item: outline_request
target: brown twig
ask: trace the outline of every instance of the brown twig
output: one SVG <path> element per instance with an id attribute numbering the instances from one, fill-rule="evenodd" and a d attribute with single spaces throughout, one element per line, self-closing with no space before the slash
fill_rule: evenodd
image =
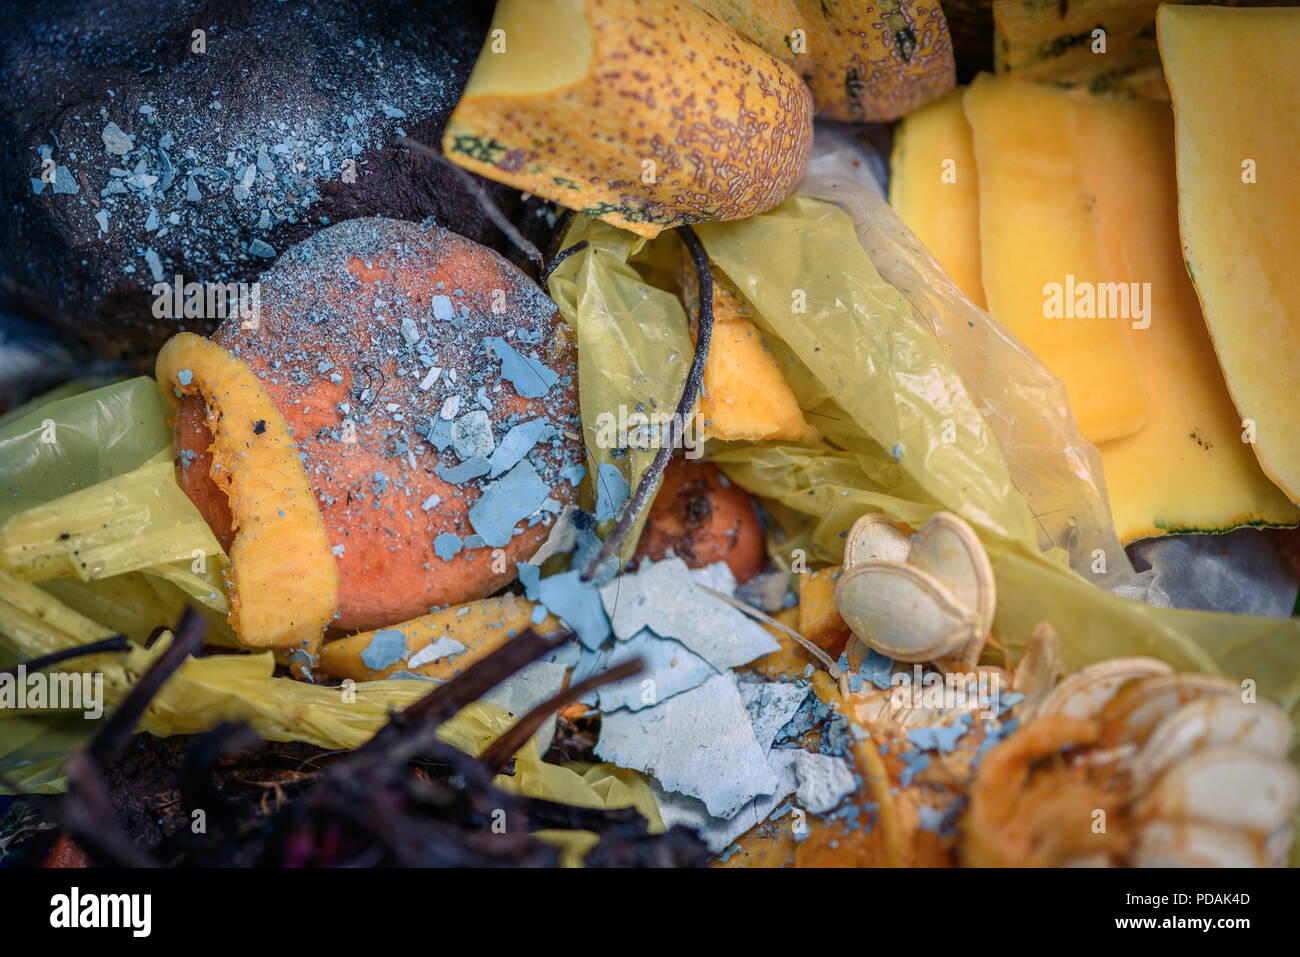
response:
<path id="1" fill-rule="evenodd" d="M 124 635 L 117 635 L 87 644 L 61 650 L 20 663 L 8 669 L 0 670 L 0 675 L 16 676 L 20 667 L 29 672 L 43 669 L 70 659 L 102 653 L 127 651 L 131 647 L 129 639 Z"/>
<path id="2" fill-rule="evenodd" d="M 536 246 L 526 238 L 493 202 L 477 179 L 467 171 L 449 161 L 441 152 L 408 137 L 399 137 L 398 144 L 435 160 L 453 172 L 475 199 L 483 212 L 503 234 L 541 270 L 544 268 L 544 258 Z"/>
<path id="3" fill-rule="evenodd" d="M 152 699 L 170 676 L 192 655 L 200 649 L 206 628 L 203 618 L 191 607 L 187 607 L 173 633 L 172 643 L 152 664 L 106 722 L 86 750 L 94 764 L 102 768 L 112 763 L 124 752 L 140 720 Z"/>
<path id="4" fill-rule="evenodd" d="M 467 705 L 482 698 L 487 692 L 527 665 L 572 639 L 571 631 L 542 635 L 529 628 L 470 666 L 453 681 L 447 681 L 405 709 L 357 750 L 334 767 L 348 769 L 339 773 L 349 773 L 356 764 L 376 760 L 387 763 L 409 761 L 424 750 L 437 728 Z"/>
<path id="5" fill-rule="evenodd" d="M 641 478 L 635 491 L 596 557 L 580 575 L 582 582 L 592 581 L 599 569 L 615 552 L 629 533 L 641 511 L 648 505 L 682 433 L 685 421 L 694 406 L 700 390 L 709 353 L 714 320 L 712 279 L 707 255 L 694 230 L 686 225 L 676 228 L 691 257 L 698 281 L 698 317 L 695 352 L 675 413 L 669 424 L 668 436 L 663 439 L 650 466 Z"/>
<path id="6" fill-rule="evenodd" d="M 644 666 L 640 658 L 623 663 L 600 674 L 591 677 L 558 693 L 535 707 L 492 743 L 478 758 L 494 773 L 500 773 L 513 756 L 547 719 L 551 715 L 595 688 L 630 677 L 641 672 Z"/>
<path id="7" fill-rule="evenodd" d="M 544 288 L 555 269 L 571 256 L 589 247 L 589 240 L 581 240 L 558 252 L 553 258 L 541 271 L 539 275 L 539 284 Z"/>

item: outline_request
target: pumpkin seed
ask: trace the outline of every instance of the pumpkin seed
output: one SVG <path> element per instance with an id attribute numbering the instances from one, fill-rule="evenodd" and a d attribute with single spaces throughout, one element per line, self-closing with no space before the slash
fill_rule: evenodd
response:
<path id="1" fill-rule="evenodd" d="M 1147 795 L 1139 810 L 1141 815 L 1179 820 L 1191 820 L 1259 831 L 1272 831 L 1286 822 L 1300 797 L 1300 773 L 1282 761 L 1232 748 L 1219 747 L 1200 751 L 1168 771 Z"/>
<path id="2" fill-rule="evenodd" d="M 861 561 L 869 559 L 881 559 L 902 562 L 906 561 L 912 545 L 910 535 L 905 526 L 893 520 L 882 512 L 865 513 L 854 523 L 847 536 L 843 565 L 846 570 Z"/>
<path id="3" fill-rule="evenodd" d="M 955 651 L 975 635 L 976 621 L 974 615 L 960 604 L 946 587 L 931 575 L 913 566 L 882 559 L 865 559 L 844 571 L 835 585 L 835 601 L 841 616 L 855 634 L 870 647 L 897 660 L 912 662 L 927 661 Z"/>
<path id="4" fill-rule="evenodd" d="M 1203 748 L 1228 746 L 1268 757 L 1281 758 L 1286 754 L 1290 739 L 1290 726 L 1284 712 L 1268 702 L 1248 703 L 1215 696 L 1200 699 L 1184 705 L 1161 721 L 1132 760 L 1131 767 L 1135 786 L 1141 791 L 1168 769 Z"/>

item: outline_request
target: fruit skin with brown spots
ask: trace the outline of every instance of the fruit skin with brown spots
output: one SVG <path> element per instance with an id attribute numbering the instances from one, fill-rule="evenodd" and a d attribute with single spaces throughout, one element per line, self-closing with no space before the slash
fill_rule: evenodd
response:
<path id="1" fill-rule="evenodd" d="M 818 113 L 830 119 L 857 122 L 891 121 L 941 96 L 953 87 L 955 78 L 953 46 L 945 13 L 938 0 L 858 0 L 848 3 L 819 0 L 693 0 L 771 54 L 788 63 L 806 79 L 812 91 Z"/>
<path id="2" fill-rule="evenodd" d="M 693 568 L 702 568 L 718 561 L 725 561 L 739 583 L 744 583 L 762 571 L 765 561 L 763 528 L 750 494 L 732 483 L 712 464 L 673 458 L 665 470 L 663 481 L 651 508 L 635 554 L 635 558 L 648 557 L 658 562 L 671 550 Z"/>
<path id="3" fill-rule="evenodd" d="M 514 578 L 516 562 L 528 559 L 550 531 L 546 520 L 516 531 L 503 547 L 463 545 L 474 530 L 468 511 L 495 479 L 487 475 L 455 481 L 438 473 L 463 464 L 450 444 L 439 450 L 423 436 L 439 423 L 446 402 L 459 395 L 460 412 L 484 410 L 498 445 L 509 426 L 540 418 L 549 425 L 549 438 L 538 442 L 524 458 L 559 505 L 572 501 L 577 491 L 560 473 L 582 462 L 576 386 L 576 351 L 552 301 L 518 270 L 494 252 L 446 230 L 392 220 L 364 219 L 337 224 L 286 252 L 263 277 L 260 315 L 255 323 L 232 317 L 213 338 L 250 367 L 295 435 L 339 571 L 338 627 L 366 629 L 416 617 L 436 607 L 488 596 Z M 176 440 L 182 485 L 220 537 L 224 493 L 211 482 L 202 458 L 210 440 L 191 408 L 178 414 Z M 558 379 L 538 397 L 523 396 L 501 373 L 501 362 L 486 345 L 495 338 L 548 367 Z M 444 561 L 433 543 L 442 534 L 459 536 L 463 549 Z M 434 360 L 443 372 L 424 390 Z M 478 390 L 493 404 L 488 411 L 475 396 Z"/>
<path id="4" fill-rule="evenodd" d="M 447 159 L 481 176 L 545 198 L 649 238 L 664 229 L 701 221 L 741 219 L 776 207 L 803 177 L 812 144 L 813 96 L 793 68 L 686 0 L 499 0 L 487 39 L 441 141 Z"/>

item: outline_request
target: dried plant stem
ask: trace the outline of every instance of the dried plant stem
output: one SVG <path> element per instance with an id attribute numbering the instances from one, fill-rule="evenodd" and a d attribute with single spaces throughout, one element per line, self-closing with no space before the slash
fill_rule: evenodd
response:
<path id="1" fill-rule="evenodd" d="M 399 145 L 440 162 L 453 172 L 475 199 L 483 212 L 503 234 L 541 270 L 544 268 L 544 258 L 536 246 L 525 237 L 495 204 L 475 177 L 465 170 L 449 161 L 439 151 L 408 137 L 401 137 L 396 141 Z"/>
<path id="2" fill-rule="evenodd" d="M 709 353 L 714 322 L 712 277 L 707 255 L 694 230 L 686 225 L 676 228 L 690 255 L 698 282 L 698 318 L 695 351 L 676 411 L 669 424 L 668 435 L 663 439 L 650 466 L 643 475 L 614 528 L 604 542 L 598 554 L 581 574 L 581 580 L 585 582 L 592 580 L 601 566 L 614 554 L 631 530 L 639 514 L 649 503 L 675 448 L 680 440 L 686 418 L 694 407 L 700 390 Z"/>
<path id="3" fill-rule="evenodd" d="M 597 687 L 630 677 L 641 672 L 644 663 L 639 659 L 634 659 L 591 677 L 558 693 L 535 707 L 495 741 L 480 755 L 480 759 L 494 774 L 500 772 L 513 756 L 536 731 L 550 715 Z"/>
<path id="4" fill-rule="evenodd" d="M 130 640 L 124 635 L 117 635 L 87 644 L 58 651 L 26 661 L 7 669 L 0 671 L 0 675 L 11 675 L 16 676 L 20 667 L 27 672 L 37 671 L 68 660 L 100 653 L 123 652 L 130 649 Z"/>

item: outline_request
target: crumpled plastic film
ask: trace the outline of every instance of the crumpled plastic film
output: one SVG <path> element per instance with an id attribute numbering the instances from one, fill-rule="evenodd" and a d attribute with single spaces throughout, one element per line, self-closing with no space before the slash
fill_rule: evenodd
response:
<path id="1" fill-rule="evenodd" d="M 927 327 L 885 295 L 869 297 L 861 290 L 880 281 L 860 246 L 846 212 L 817 200 L 795 197 L 773 211 L 748 220 L 696 227 L 715 265 L 742 291 L 772 345 L 781 340 L 803 363 L 790 368 L 790 383 L 803 404 L 802 375 L 817 375 L 858 428 L 840 422 L 832 443 L 734 443 L 710 448 L 709 459 L 759 499 L 793 536 L 781 548 L 806 547 L 810 560 L 842 561 L 843 533 L 861 512 L 876 508 L 915 526 L 940 506 L 961 514 L 976 528 L 993 564 L 998 585 L 994 637 L 1016 660 L 1038 622 L 1051 621 L 1059 633 L 1063 672 L 1116 656 L 1144 654 L 1165 660 L 1177 669 L 1205 671 L 1252 681 L 1259 696 L 1277 702 L 1300 724 L 1300 621 L 1160 608 L 1115 594 L 1094 584 L 1099 577 L 1070 570 L 1062 547 L 1039 552 L 1039 526 L 1013 484 L 996 442 L 967 421 L 980 413 Z M 944 418 L 952 419 L 970 447 L 947 455 L 925 454 Z M 807 313 L 791 310 L 793 290 L 806 291 Z M 883 452 L 892 442 L 903 446 L 897 462 Z M 856 307 L 864 311 L 852 320 L 842 315 Z"/>
<path id="2" fill-rule="evenodd" d="M 160 735 L 201 733 L 224 721 L 243 722 L 268 741 L 302 741 L 330 749 L 352 749 L 362 744 L 387 722 L 390 715 L 429 693 L 428 681 L 395 679 L 355 683 L 347 696 L 341 690 L 273 676 L 274 661 L 271 653 L 218 655 L 187 659 L 153 698 L 138 729 Z M 0 571 L 0 643 L 28 658 L 106 638 L 112 632 L 64 605 L 38 587 Z M 56 793 L 63 785 L 56 767 L 68 748 L 86 743 L 98 726 L 89 720 L 69 726 L 64 716 L 7 709 L 0 712 L 0 774 L 40 793 Z M 587 807 L 643 807 L 648 789 L 618 772 L 623 787 L 610 787 L 600 775 L 542 762 L 534 738 L 516 755 L 515 776 L 498 776 L 495 783 L 511 792 Z M 171 642 L 165 634 L 151 649 L 135 648 L 125 654 L 87 656 L 56 666 L 58 670 L 103 673 L 104 708 L 109 711 L 123 699 L 151 663 Z M 467 706 L 438 728 L 439 738 L 470 755 L 477 755 L 515 723 L 516 717 L 482 700 Z M 663 828 L 659 817 L 642 810 L 653 827 Z"/>
<path id="3" fill-rule="evenodd" d="M 575 216 L 562 244 L 564 249 L 584 240 L 590 245 L 560 263 L 548 280 L 549 290 L 567 324 L 576 332 L 579 357 L 579 400 L 589 461 L 594 490 L 599 463 L 617 467 L 634 490 L 653 457 L 656 449 L 632 447 L 624 453 L 618 446 L 621 432 L 635 431 L 635 422 L 628 428 L 628 417 L 638 413 L 672 413 L 676 407 L 693 357 L 693 344 L 685 311 L 678 296 L 650 284 L 628 261 L 643 248 L 644 239 L 580 214 Z M 621 548 L 622 559 L 630 558 L 645 519 L 644 512 Z"/>
<path id="4" fill-rule="evenodd" d="M 0 667 L 120 633 L 141 643 L 159 623 L 174 621 L 192 599 L 209 624 L 208 641 L 235 645 L 224 619 L 225 605 L 220 573 L 226 559 L 213 535 L 174 480 L 167 412 L 153 379 L 137 379 L 20 410 L 0 427 L 0 449 L 15 450 L 13 458 L 0 458 L 0 487 L 8 497 L 0 519 Z M 244 721 L 267 741 L 300 740 L 331 749 L 355 748 L 368 739 L 397 711 L 428 693 L 429 682 L 397 679 L 356 683 L 354 700 L 338 690 L 275 676 L 271 653 L 215 655 L 186 661 L 152 700 L 139 729 L 161 735 L 202 733 L 223 721 Z M 24 793 L 57 793 L 63 789 L 62 763 L 69 750 L 87 743 L 99 724 L 70 713 L 0 709 L 0 774 Z M 498 783 L 527 795 L 591 807 L 621 807 L 645 802 L 634 788 L 613 789 L 574 770 L 542 762 L 534 739 L 516 757 L 517 778 L 498 777 Z M 70 660 L 58 670 L 103 674 L 105 710 L 112 711 L 169 641 L 166 636 L 148 650 L 138 647 L 123 655 L 97 655 Z M 468 753 L 477 755 L 517 720 L 493 704 L 477 701 L 438 729 L 440 738 Z M 559 836 L 569 863 L 579 862 L 587 844 L 584 838 Z"/>
<path id="5" fill-rule="evenodd" d="M 136 467 L 171 445 L 172 433 L 165 420 L 165 402 L 152 378 L 139 377 L 51 402 L 34 403 L 7 416 L 0 428 L 0 523 L 19 510 L 86 487 Z"/>
<path id="6" fill-rule="evenodd" d="M 774 560 L 788 568 L 796 551 L 802 550 L 809 562 L 839 564 L 843 559 L 845 534 L 854 521 L 866 511 L 881 510 L 915 527 L 942 507 L 910 492 L 901 473 L 896 483 L 871 477 L 874 469 L 879 475 L 894 464 L 891 459 L 842 450 L 821 442 L 806 444 L 759 442 L 718 445 L 710 448 L 709 460 L 723 469 L 734 482 L 762 497 L 766 511 L 779 527 L 780 540 L 769 539 L 769 550 Z"/>
<path id="7" fill-rule="evenodd" d="M 1114 530 L 1099 452 L 1078 431 L 1061 381 L 991 315 L 971 302 L 887 203 L 874 184 L 862 181 L 869 174 L 852 149 L 833 139 L 830 147 L 817 150 L 798 192 L 837 204 L 852 217 L 860 243 L 881 275 L 902 293 L 938 340 L 995 437 L 1013 482 L 1031 507 L 1042 545 L 1065 548 L 1072 567 L 1103 587 L 1113 587 L 1131 579 L 1133 570 Z M 1105 572 L 1094 570 L 1098 549 L 1105 554 Z"/>
<path id="8" fill-rule="evenodd" d="M 857 241 L 853 222 L 839 207 L 798 195 L 768 213 L 737 222 L 702 224 L 696 228 L 711 259 L 747 299 L 761 328 L 779 338 L 822 385 L 857 428 L 848 430 L 849 451 L 868 457 L 871 469 L 887 469 L 881 449 L 899 466 L 891 485 L 910 485 L 929 502 L 958 513 L 983 532 L 1037 555 L 1038 537 L 1029 508 L 1013 484 L 991 432 L 933 335 L 915 320 L 910 303 L 881 277 Z"/>
<path id="9" fill-rule="evenodd" d="M 139 467 L 13 514 L 0 527 L 0 568 L 30 582 L 72 577 L 85 582 L 146 570 L 178 587 L 200 602 L 223 612 L 229 609 L 220 578 L 227 558 L 203 518 L 175 481 L 170 444 Z"/>

